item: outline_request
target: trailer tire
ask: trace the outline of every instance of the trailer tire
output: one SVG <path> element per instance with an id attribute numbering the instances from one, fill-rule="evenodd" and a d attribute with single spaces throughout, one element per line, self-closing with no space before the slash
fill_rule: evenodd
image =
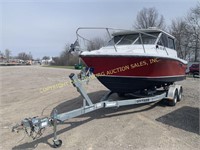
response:
<path id="1" fill-rule="evenodd" d="M 178 97 L 177 100 L 178 102 L 182 100 L 182 97 L 183 89 L 181 85 L 178 93 Z"/>
<path id="2" fill-rule="evenodd" d="M 169 101 L 168 105 L 171 106 L 175 106 L 177 102 L 178 96 L 178 89 L 176 89 L 174 93 L 174 95 L 173 99 Z"/>

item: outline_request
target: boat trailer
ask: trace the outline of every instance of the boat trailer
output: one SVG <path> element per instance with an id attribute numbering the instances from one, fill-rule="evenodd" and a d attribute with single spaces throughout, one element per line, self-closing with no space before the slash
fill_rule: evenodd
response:
<path id="1" fill-rule="evenodd" d="M 169 100 L 169 105 L 174 106 L 176 105 L 177 101 L 181 100 L 183 90 L 181 85 L 173 85 L 169 86 L 169 88 L 164 90 L 158 94 L 145 97 L 141 98 L 137 98 L 124 100 L 113 100 L 108 98 L 114 93 L 110 92 L 101 98 L 100 101 L 94 104 L 86 92 L 86 91 L 82 85 L 82 83 L 77 76 L 73 72 L 69 77 L 71 80 L 74 87 L 76 87 L 78 92 L 79 92 L 83 99 L 83 105 L 81 108 L 59 114 L 55 108 L 54 107 L 53 112 L 50 116 L 51 117 L 38 118 L 40 117 L 27 118 L 23 119 L 20 124 L 15 125 L 12 129 L 13 132 L 18 132 L 21 130 L 25 130 L 26 134 L 34 139 L 38 138 L 42 135 L 43 131 L 45 128 L 53 126 L 53 134 L 54 132 L 53 143 L 55 148 L 60 147 L 62 144 L 62 140 L 58 139 L 57 132 L 57 125 L 62 123 L 67 120 L 87 113 L 103 108 L 108 108 L 124 106 L 138 104 L 153 102 L 158 101 L 165 99 Z"/>

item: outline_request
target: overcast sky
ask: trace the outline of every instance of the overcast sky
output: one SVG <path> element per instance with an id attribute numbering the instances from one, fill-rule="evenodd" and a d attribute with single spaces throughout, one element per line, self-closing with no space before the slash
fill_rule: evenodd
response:
<path id="1" fill-rule="evenodd" d="M 67 43 L 73 43 L 76 38 L 76 29 L 79 27 L 111 27 L 116 28 L 131 29 L 134 23 L 138 11 L 145 7 L 155 7 L 158 11 L 158 12 L 164 16 L 166 24 L 170 25 L 172 19 L 186 15 L 190 8 L 196 5 L 198 0 L 0 0 L 0 51 L 7 49 L 11 50 L 12 56 L 16 56 L 19 52 L 31 52 L 34 58 L 41 58 L 44 56 L 58 56 L 64 48 Z"/>

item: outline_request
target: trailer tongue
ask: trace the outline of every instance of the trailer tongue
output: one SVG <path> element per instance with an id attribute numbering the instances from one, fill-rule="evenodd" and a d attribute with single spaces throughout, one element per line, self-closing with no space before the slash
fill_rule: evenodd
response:
<path id="1" fill-rule="evenodd" d="M 94 104 L 86 92 L 86 91 L 82 85 L 82 83 L 74 73 L 73 75 L 73 73 L 69 76 L 74 86 L 83 98 L 83 105 L 81 108 L 77 109 L 67 112 L 59 114 L 58 114 L 56 109 L 53 110 L 53 115 L 52 113 L 50 117 L 39 118 L 41 117 L 26 118 L 22 120 L 20 124 L 18 124 L 12 128 L 13 133 L 14 132 L 18 132 L 21 130 L 25 130 L 26 134 L 34 139 L 38 138 L 43 135 L 42 134 L 45 128 L 50 127 L 51 127 L 52 125 L 54 134 L 53 143 L 55 148 L 60 147 L 62 144 L 62 140 L 58 139 L 57 134 L 57 125 L 71 118 L 72 118 L 94 111 L 103 108 L 117 107 L 129 105 L 139 104 L 153 102 L 158 101 L 164 99 L 164 98 L 169 100 L 169 105 L 173 106 L 176 105 L 176 102 L 181 100 L 182 94 L 182 86 L 180 85 L 173 85 L 168 88 L 170 89 L 166 89 L 162 91 L 158 91 L 151 93 L 151 95 L 141 98 L 137 98 L 124 100 L 117 100 L 113 101 L 113 100 L 108 98 L 114 93 L 110 92 L 101 98 L 99 102 Z"/>

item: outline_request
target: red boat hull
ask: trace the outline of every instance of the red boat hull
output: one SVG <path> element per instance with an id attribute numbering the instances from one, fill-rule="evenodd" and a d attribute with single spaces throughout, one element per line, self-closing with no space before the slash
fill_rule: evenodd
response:
<path id="1" fill-rule="evenodd" d="M 81 56 L 81 57 L 88 67 L 94 68 L 94 73 L 97 77 L 99 81 L 103 84 L 109 89 L 114 92 L 122 92 L 124 93 L 147 89 L 155 87 L 159 87 L 167 85 L 172 84 L 176 81 L 179 81 L 185 79 L 186 64 L 182 63 L 182 62 L 175 59 L 157 57 L 157 58 L 153 57 L 135 56 Z"/>

